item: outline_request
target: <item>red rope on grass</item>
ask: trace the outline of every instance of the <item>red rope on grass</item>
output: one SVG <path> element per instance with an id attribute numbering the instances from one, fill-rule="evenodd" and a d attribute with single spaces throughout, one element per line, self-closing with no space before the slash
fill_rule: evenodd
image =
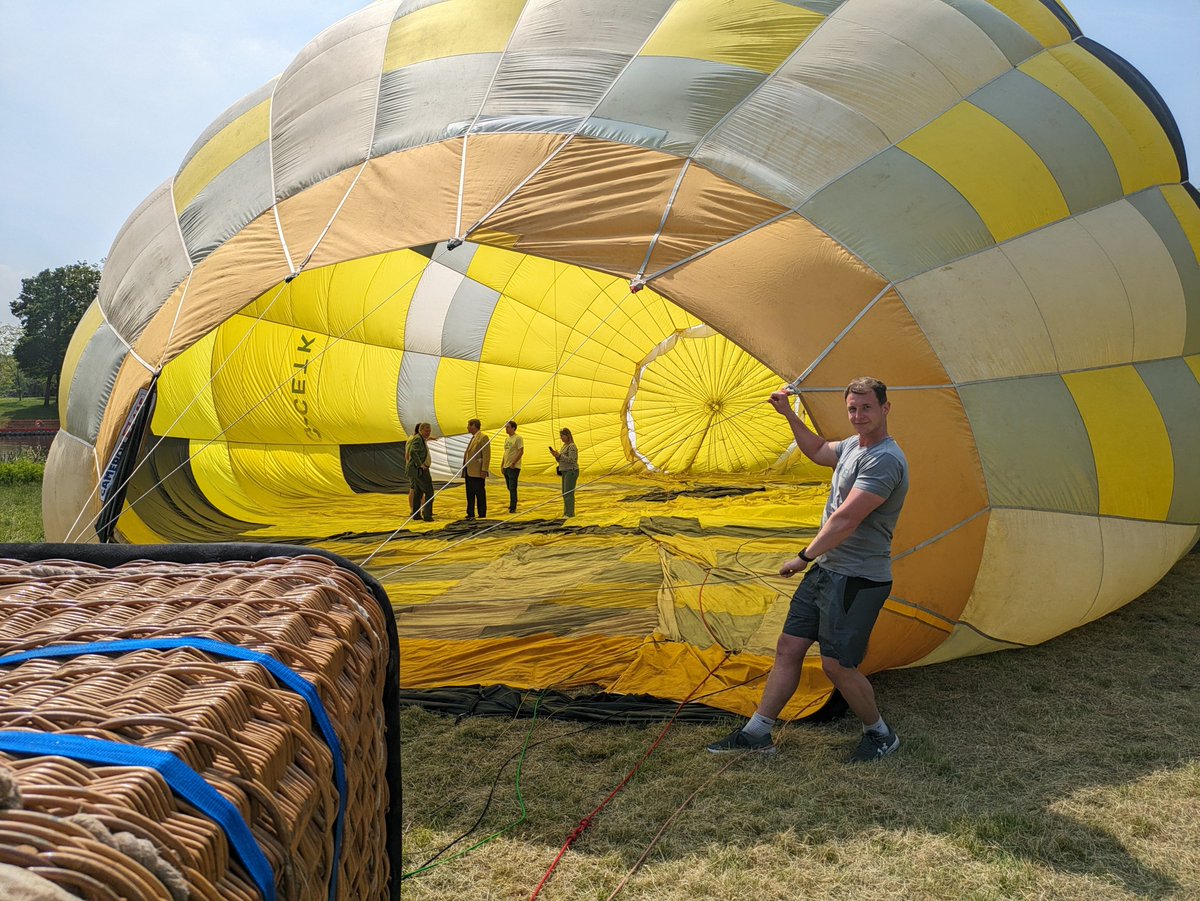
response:
<path id="1" fill-rule="evenodd" d="M 567 838 L 530 897 L 530 901 L 537 901 L 541 891 L 550 878 L 560 861 L 576 840 L 588 829 L 595 818 L 632 779 L 660 744 L 684 707 L 708 680 L 729 658 L 730 653 L 727 649 L 724 655 L 706 674 L 696 686 L 678 705 L 657 737 L 638 762 L 598 806 L 583 818 Z M 701 584 L 698 596 L 698 604 L 703 622 L 702 592 L 711 570 Z"/>

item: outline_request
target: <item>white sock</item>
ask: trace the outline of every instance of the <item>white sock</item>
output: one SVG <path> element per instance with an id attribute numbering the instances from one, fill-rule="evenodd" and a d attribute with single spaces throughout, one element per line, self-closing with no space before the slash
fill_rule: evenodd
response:
<path id="1" fill-rule="evenodd" d="M 748 735 L 752 737 L 760 737 L 764 735 L 768 735 L 776 721 L 773 719 L 765 717 L 756 712 L 741 730 Z"/>
<path id="2" fill-rule="evenodd" d="M 872 732 L 884 736 L 888 734 L 889 728 L 881 716 L 876 723 L 868 726 L 864 726 L 864 732 Z"/>

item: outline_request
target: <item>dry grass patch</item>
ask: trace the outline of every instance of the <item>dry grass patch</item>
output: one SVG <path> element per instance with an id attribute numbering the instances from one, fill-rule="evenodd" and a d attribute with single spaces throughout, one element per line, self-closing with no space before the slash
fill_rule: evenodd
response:
<path id="1" fill-rule="evenodd" d="M 706 786 L 726 760 L 710 758 L 702 747 L 734 724 L 676 725 L 639 774 L 578 840 L 540 896 L 547 901 L 602 901 L 610 896 L 666 822 L 698 787 L 703 791 L 674 821 L 618 897 L 662 901 L 875 897 L 879 898 L 1064 899 L 1200 897 L 1200 657 L 1200 554 L 1183 559 L 1160 586 L 1116 614 L 1034 649 L 968 659 L 927 668 L 881 674 L 875 679 L 883 708 L 905 743 L 896 758 L 854 769 L 841 763 L 858 736 L 855 722 L 787 727 L 778 756 L 739 760 Z M 404 867 L 411 871 L 474 824 L 491 798 L 483 823 L 450 854 L 510 825 L 492 842 L 403 882 L 405 899 L 527 899 L 569 834 L 641 758 L 661 727 L 592 726 L 554 721 L 455 719 L 414 709 L 403 711 Z M 519 825 L 512 756 L 529 740 L 520 780 L 528 815 Z"/>

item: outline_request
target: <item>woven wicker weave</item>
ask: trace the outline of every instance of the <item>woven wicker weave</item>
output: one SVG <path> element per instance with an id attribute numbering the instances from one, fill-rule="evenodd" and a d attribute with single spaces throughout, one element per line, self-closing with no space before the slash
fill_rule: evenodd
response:
<path id="1" fill-rule="evenodd" d="M 388 884 L 385 813 L 388 805 L 382 700 L 388 662 L 387 625 L 378 603 L 353 574 L 322 557 L 301 556 L 258 561 L 192 564 L 140 561 L 109 568 L 62 560 L 38 562 L 0 561 L 0 656 L 55 645 L 185 636 L 215 640 L 271 656 L 314 684 L 340 741 L 346 769 L 345 837 L 338 869 L 338 898 L 385 898 Z M 241 813 L 274 872 L 277 898 L 328 899 L 334 852 L 334 824 L 338 803 L 331 754 L 303 698 L 281 685 L 262 666 L 185 647 L 31 660 L 0 667 L 0 730 L 66 733 L 171 752 L 197 772 Z M 150 767 L 89 765 L 57 756 L 0 755 L 0 766 L 11 771 L 21 795 L 18 809 L 0 811 L 0 862 L 24 867 L 85 898 L 172 898 L 161 877 L 67 818 L 80 813 L 93 815 L 110 833 L 148 840 L 165 866 L 181 873 L 191 898 L 252 900 L 260 895 L 217 824 L 176 797 L 162 776 Z"/>

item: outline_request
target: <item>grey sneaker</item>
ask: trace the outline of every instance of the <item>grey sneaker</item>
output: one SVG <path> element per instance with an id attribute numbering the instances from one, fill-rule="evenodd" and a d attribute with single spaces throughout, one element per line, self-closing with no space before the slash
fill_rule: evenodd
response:
<path id="1" fill-rule="evenodd" d="M 739 728 L 723 738 L 707 746 L 708 753 L 721 754 L 741 752 L 753 752 L 771 754 L 777 752 L 770 733 L 757 737 L 750 736 Z"/>
<path id="2" fill-rule="evenodd" d="M 884 735 L 869 731 L 864 732 L 858 746 L 849 758 L 849 763 L 860 763 L 876 761 L 895 752 L 900 747 L 900 740 L 895 731 L 889 728 L 888 732 Z"/>

